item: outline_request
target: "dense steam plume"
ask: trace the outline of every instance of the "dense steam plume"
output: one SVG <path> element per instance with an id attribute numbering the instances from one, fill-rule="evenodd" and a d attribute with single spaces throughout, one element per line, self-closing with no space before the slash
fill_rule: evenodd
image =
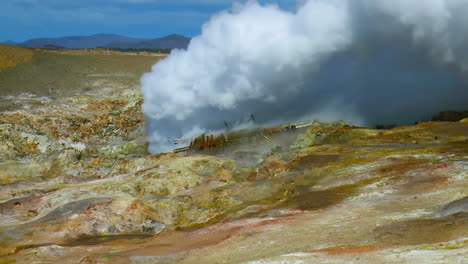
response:
<path id="1" fill-rule="evenodd" d="M 153 66 L 152 71 L 141 78 L 144 98 L 143 110 L 147 120 L 151 152 L 171 151 L 173 147 L 172 140 L 192 137 L 204 132 L 217 132 L 236 127 L 298 121 L 306 119 L 318 119 L 323 121 L 340 120 L 359 125 L 370 125 L 390 123 L 404 124 L 426 119 L 437 111 L 466 108 L 468 100 L 468 15 L 468 0 L 304 0 L 295 11 L 285 11 L 274 5 L 261 5 L 253 0 L 214 16 L 203 27 L 202 34 L 192 40 L 187 50 L 176 50 L 167 58 Z"/>

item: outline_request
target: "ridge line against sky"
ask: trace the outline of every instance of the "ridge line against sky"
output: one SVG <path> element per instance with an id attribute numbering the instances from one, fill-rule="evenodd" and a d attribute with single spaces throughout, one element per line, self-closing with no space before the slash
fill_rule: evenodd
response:
<path id="1" fill-rule="evenodd" d="M 17 42 L 22 42 L 34 38 L 49 38 L 67 36 L 81 36 L 98 34 L 102 33 L 123 35 L 128 37 L 147 38 L 152 38 L 164 36 L 175 33 L 189 37 L 200 35 L 202 25 L 213 15 L 223 10 L 229 9 L 237 2 L 246 2 L 246 0 L 235 1 L 231 0 L 180 0 L 176 1 L 170 0 L 83 0 L 79 1 L 69 0 L 1 0 L 0 5 L 0 42 L 10 40 Z M 282 9 L 294 9 L 301 0 L 257 0 L 263 4 L 267 3 L 279 5 Z"/>

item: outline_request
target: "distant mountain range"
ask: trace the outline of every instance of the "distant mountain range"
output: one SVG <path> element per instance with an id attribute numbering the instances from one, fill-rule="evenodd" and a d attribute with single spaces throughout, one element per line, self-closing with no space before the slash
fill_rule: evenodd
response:
<path id="1" fill-rule="evenodd" d="M 2 43 L 3 44 L 14 45 L 18 45 L 16 42 L 9 40 Z"/>
<path id="2" fill-rule="evenodd" d="M 70 36 L 55 38 L 43 38 L 33 39 L 20 43 L 16 43 L 10 40 L 3 43 L 4 44 L 35 48 L 64 48 L 77 49 L 96 48 L 100 47 L 122 49 L 186 49 L 190 41 L 190 38 L 175 34 L 170 35 L 160 38 L 147 39 L 141 38 L 134 38 L 112 34 L 98 34 L 90 36 Z"/>

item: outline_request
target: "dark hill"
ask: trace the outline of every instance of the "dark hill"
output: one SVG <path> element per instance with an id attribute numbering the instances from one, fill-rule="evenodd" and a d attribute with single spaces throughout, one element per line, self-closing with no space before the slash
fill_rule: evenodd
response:
<path id="1" fill-rule="evenodd" d="M 143 39 L 131 38 L 127 37 L 118 35 L 110 34 L 96 34 L 98 35 L 86 36 L 70 36 L 55 38 L 44 38 L 32 39 L 19 44 L 20 46 L 36 48 L 42 48 L 50 46 L 64 47 L 67 48 L 78 49 L 93 48 L 105 46 L 111 43 L 119 42 L 120 43 L 137 43 Z"/>
<path id="2" fill-rule="evenodd" d="M 176 49 L 174 48 L 182 49 L 186 49 L 190 41 L 190 38 L 175 34 L 170 35 L 160 38 L 147 39 L 139 38 L 134 38 L 112 34 L 96 34 L 98 35 L 86 36 L 70 36 L 55 38 L 40 38 L 28 40 L 22 43 L 16 43 L 12 41 L 6 41 L 5 44 L 14 45 L 32 48 L 55 48 L 78 49 L 83 49 L 103 47 L 117 49 Z"/>
<path id="3" fill-rule="evenodd" d="M 133 49 L 176 49 L 174 48 L 181 49 L 186 49 L 190 41 L 190 38 L 175 34 L 173 34 L 165 37 L 150 39 L 141 41 L 137 43 L 112 43 L 106 46 L 108 48 Z"/>
<path id="4" fill-rule="evenodd" d="M 9 40 L 6 41 L 0 44 L 14 45 L 17 45 L 17 43 L 13 41 Z"/>

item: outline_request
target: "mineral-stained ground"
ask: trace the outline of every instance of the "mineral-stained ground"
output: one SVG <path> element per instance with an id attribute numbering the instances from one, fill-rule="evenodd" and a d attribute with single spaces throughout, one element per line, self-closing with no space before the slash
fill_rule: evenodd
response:
<path id="1" fill-rule="evenodd" d="M 306 129 L 254 140 L 243 146 L 226 147 L 203 153 L 148 155 L 141 107 L 142 100 L 137 83 L 115 81 L 97 67 L 87 88 L 78 93 L 2 95 L 1 101 L 10 104 L 0 115 L 0 263 L 310 263 L 468 263 L 468 119 L 457 122 L 430 122 L 384 130 L 348 126 L 341 122 L 329 123 L 311 122 Z M 120 72 L 120 76 L 134 73 Z"/>

